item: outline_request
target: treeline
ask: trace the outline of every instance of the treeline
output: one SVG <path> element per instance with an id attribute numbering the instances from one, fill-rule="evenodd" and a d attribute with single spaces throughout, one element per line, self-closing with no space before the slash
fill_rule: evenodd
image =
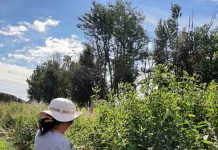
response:
<path id="1" fill-rule="evenodd" d="M 193 23 L 193 18 L 190 17 L 189 23 L 189 27 L 184 27 L 180 32 L 179 27 L 179 19 L 182 15 L 180 6 L 174 3 L 171 7 L 171 16 L 166 20 L 160 20 L 156 28 L 155 32 L 156 36 L 154 40 L 155 45 L 154 48 L 153 59 L 155 60 L 155 64 L 165 64 L 169 63 L 173 64 L 174 70 L 176 76 L 182 76 L 184 71 L 188 72 L 191 75 L 195 74 L 199 75 L 200 81 L 208 83 L 213 80 L 218 81 L 218 27 L 213 28 L 213 22 L 215 21 L 216 13 L 214 13 L 209 23 L 204 25 L 200 27 L 193 27 L 194 21 Z"/>
<path id="2" fill-rule="evenodd" d="M 211 22 L 200 27 L 194 27 L 193 19 L 189 20 L 189 26 L 179 30 L 179 19 L 182 15 L 180 6 L 176 4 L 172 4 L 171 9 L 171 16 L 166 20 L 160 20 L 155 30 L 154 49 L 148 52 L 148 44 L 149 38 L 143 26 L 145 17 L 140 11 L 132 7 L 130 2 L 126 2 L 121 0 L 117 0 L 114 4 L 109 3 L 106 5 L 94 2 L 92 4 L 91 10 L 79 18 L 80 22 L 78 26 L 86 35 L 88 40 L 78 62 L 74 61 L 70 56 L 64 56 L 63 60 L 54 59 L 46 62 L 41 65 L 37 66 L 32 75 L 27 81 L 29 85 L 28 94 L 30 100 L 49 102 L 52 98 L 61 96 L 70 98 L 77 102 L 80 106 L 90 105 L 94 92 L 98 92 L 98 98 L 107 99 L 107 93 L 119 93 L 119 83 L 129 83 L 134 86 L 135 81 L 141 71 L 147 73 L 147 75 L 152 74 L 152 69 L 147 66 L 154 66 L 158 64 L 173 64 L 171 69 L 177 77 L 182 76 L 185 70 L 191 75 L 198 74 L 200 82 L 209 82 L 213 80 L 217 81 L 218 77 L 218 28 L 212 28 L 216 13 L 212 16 Z M 154 63 L 154 65 L 148 65 L 148 63 Z M 144 67 L 139 68 L 140 65 Z"/>
<path id="3" fill-rule="evenodd" d="M 40 102 L 42 100 L 45 102 L 50 102 L 51 99 L 55 97 L 66 97 L 73 98 L 80 106 L 84 106 L 86 104 L 90 104 L 91 98 L 92 93 L 93 95 L 92 87 L 100 86 L 103 82 L 101 76 L 99 76 L 97 68 L 94 59 L 93 48 L 87 44 L 86 47 L 78 62 L 73 61 L 70 56 L 64 56 L 63 61 L 64 62 L 58 61 L 58 59 L 49 60 L 36 68 L 31 77 L 27 81 L 29 85 L 28 93 L 30 100 L 36 101 Z"/>
<path id="4" fill-rule="evenodd" d="M 16 97 L 16 96 L 9 94 L 0 92 L 0 102 L 23 102 L 23 100 L 19 98 Z"/>

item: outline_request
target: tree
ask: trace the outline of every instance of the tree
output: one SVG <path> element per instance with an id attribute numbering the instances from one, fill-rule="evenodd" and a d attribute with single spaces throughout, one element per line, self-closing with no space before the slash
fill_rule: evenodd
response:
<path id="1" fill-rule="evenodd" d="M 169 60 L 169 55 L 167 49 L 167 43 L 168 39 L 165 26 L 164 25 L 162 20 L 160 20 L 156 29 L 155 30 L 156 38 L 154 40 L 154 60 L 157 65 L 160 64 L 166 64 Z"/>
<path id="2" fill-rule="evenodd" d="M 193 60 L 194 56 L 193 50 L 194 46 L 192 32 L 188 32 L 184 30 L 184 31 L 179 34 L 178 41 L 177 52 L 176 50 L 175 56 L 177 60 L 178 63 L 176 65 L 177 69 L 177 76 L 183 76 L 183 72 L 186 71 L 191 75 L 193 75 L 194 71 L 193 64 L 194 64 Z"/>
<path id="3" fill-rule="evenodd" d="M 181 12 L 181 7 L 177 4 L 172 4 L 171 7 L 171 17 L 167 20 L 165 24 L 168 38 L 168 43 L 170 54 L 172 59 L 168 61 L 170 61 L 170 63 L 171 63 L 175 66 L 177 66 L 179 62 L 178 62 L 177 58 L 178 42 L 179 30 L 179 26 L 178 21 L 180 16 L 181 18 L 182 13 Z M 174 72 L 177 74 L 177 71 Z"/>
<path id="4" fill-rule="evenodd" d="M 60 70 L 60 64 L 57 62 L 53 60 L 49 61 L 43 64 L 47 67 L 46 68 L 44 71 L 43 81 L 42 88 L 42 97 L 44 102 L 48 102 L 48 103 L 54 98 L 62 96 L 62 93 L 60 91 L 60 82 L 59 78 Z"/>
<path id="5" fill-rule="evenodd" d="M 110 4 L 106 6 L 93 2 L 93 6 L 90 13 L 86 13 L 82 18 L 79 18 L 81 22 L 78 26 L 81 29 L 85 31 L 85 33 L 93 46 L 96 50 L 95 54 L 98 66 L 97 68 L 100 70 L 99 73 L 103 73 L 103 82 L 107 81 L 107 74 L 109 74 L 109 84 L 111 89 L 116 91 L 120 82 L 126 82 L 133 83 L 137 75 L 137 68 L 136 61 L 144 59 L 145 53 L 146 53 L 145 49 L 148 39 L 144 30 L 141 24 L 144 19 L 143 15 L 139 12 L 132 8 L 130 2 L 124 2 L 121 0 L 117 0 L 114 5 Z"/>
<path id="6" fill-rule="evenodd" d="M 181 10 L 180 6 L 176 4 L 172 4 L 171 9 L 171 17 L 165 21 L 160 21 L 155 31 L 156 35 L 155 41 L 154 58 L 156 64 L 160 64 L 173 63 L 174 71 L 177 77 L 182 76 L 184 71 L 186 71 L 191 75 L 195 74 L 199 75 L 200 81 L 208 83 L 212 80 L 218 80 L 217 68 L 218 38 L 218 28 L 211 29 L 216 16 L 215 12 L 212 17 L 211 22 L 200 27 L 193 28 L 193 20 L 190 19 L 188 31 L 184 27 L 183 31 L 179 31 L 178 26 L 178 20 L 181 15 Z"/>
<path id="7" fill-rule="evenodd" d="M 72 99 L 74 99 L 80 107 L 85 106 L 92 104 L 91 103 L 91 96 L 94 94 L 92 89 L 99 84 L 99 79 L 102 77 L 96 73 L 97 70 L 96 65 L 94 61 L 94 58 L 93 49 L 90 45 L 86 45 L 86 48 L 80 56 L 80 58 L 77 66 L 73 73 L 72 80 Z"/>
<path id="8" fill-rule="evenodd" d="M 59 97 L 69 97 L 69 92 L 68 92 L 70 87 L 68 86 L 70 82 L 69 79 L 69 73 L 63 68 L 61 68 L 61 64 L 55 60 L 47 60 L 49 61 L 43 63 L 42 65 L 38 65 L 29 79 L 27 79 L 27 82 L 29 86 L 28 91 L 27 89 L 29 99 L 31 100 L 35 100 L 38 102 L 42 101 L 48 103 L 54 98 Z"/>
<path id="9" fill-rule="evenodd" d="M 45 68 L 42 66 L 40 66 L 38 65 L 35 70 L 34 70 L 32 75 L 31 75 L 29 79 L 27 79 L 27 82 L 29 86 L 28 90 L 27 88 L 28 98 L 31 100 L 37 100 L 35 101 L 39 102 L 43 99 L 42 94 L 43 76 Z"/>
<path id="10" fill-rule="evenodd" d="M 196 71 L 200 76 L 202 82 L 204 82 L 208 83 L 212 80 L 218 80 L 217 54 L 218 52 L 218 28 L 212 29 L 210 24 L 206 24 L 201 27 L 196 28 L 195 31 L 194 35 L 195 41 L 195 47 L 197 52 L 196 57 Z"/>
<path id="11" fill-rule="evenodd" d="M 110 43 L 112 38 L 113 26 L 113 18 L 112 14 L 108 8 L 102 5 L 97 3 L 94 1 L 92 4 L 91 12 L 89 13 L 84 14 L 84 16 L 78 19 L 82 22 L 77 26 L 81 29 L 85 31 L 85 33 L 93 46 L 96 50 L 95 54 L 96 56 L 98 66 L 98 72 L 102 75 L 104 80 L 106 81 L 107 71 L 107 66 L 108 66 L 110 74 L 110 81 L 112 85 L 112 71 L 110 55 Z"/>
<path id="12" fill-rule="evenodd" d="M 71 96 L 72 87 L 71 80 L 72 77 L 71 72 L 75 71 L 72 69 L 75 67 L 72 67 L 75 62 L 73 62 L 71 56 L 67 55 L 66 54 L 63 58 L 63 63 L 60 68 L 59 78 L 60 82 L 60 92 L 63 97 L 67 97 L 70 98 Z"/>
<path id="13" fill-rule="evenodd" d="M 155 45 L 154 54 L 154 59 L 156 63 L 157 64 L 161 64 L 172 63 L 175 68 L 175 73 L 178 74 L 178 70 L 176 69 L 177 67 L 180 63 L 178 60 L 179 55 L 178 57 L 179 51 L 178 53 L 179 41 L 179 26 L 178 21 L 179 23 L 179 16 L 180 18 L 182 14 L 181 11 L 181 7 L 177 4 L 172 4 L 171 7 L 171 15 L 168 19 L 163 21 L 163 23 L 161 19 L 155 31 L 156 35 L 156 37 L 154 41 Z"/>
<path id="14" fill-rule="evenodd" d="M 144 17 L 140 12 L 135 9 L 131 7 L 131 3 L 130 2 L 126 2 L 126 3 L 120 0 L 121 1 L 118 0 L 114 6 L 113 5 L 112 9 L 115 15 L 114 30 L 114 44 L 112 45 L 114 50 L 114 59 L 113 63 L 114 67 L 114 83 L 113 88 L 116 92 L 118 89 L 118 84 L 122 82 L 127 83 L 127 82 L 133 84 L 138 74 L 137 61 L 145 59 L 145 53 L 147 53 L 146 49 L 145 47 L 148 41 L 148 39 L 146 33 L 141 24 L 144 21 Z"/>

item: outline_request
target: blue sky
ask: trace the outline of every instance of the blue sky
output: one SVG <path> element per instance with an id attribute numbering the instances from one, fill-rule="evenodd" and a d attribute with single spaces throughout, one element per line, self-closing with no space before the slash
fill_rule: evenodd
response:
<path id="1" fill-rule="evenodd" d="M 86 12 L 90 10 L 92 0 L 31 0 L 1 0 L 0 3 L 0 92 L 12 94 L 20 98 L 26 99 L 26 90 L 28 86 L 26 80 L 32 73 L 32 72 L 37 65 L 52 57 L 52 54 L 56 52 L 60 53 L 61 55 L 68 54 L 72 56 L 76 61 L 83 48 L 82 43 L 86 41 L 86 39 L 82 31 L 75 26 L 79 23 L 78 17 L 80 17 Z M 154 36 L 154 30 L 159 19 L 167 19 L 170 14 L 170 9 L 171 3 L 178 3 L 182 8 L 182 15 L 180 22 L 181 27 L 188 26 L 188 19 L 193 13 L 195 26 L 199 26 L 209 22 L 213 12 L 218 10 L 218 0 L 132 0 L 132 6 L 142 11 L 146 19 L 142 24 L 150 37 L 151 43 Z M 109 0 L 96 0 L 98 3 L 107 4 Z M 218 24 L 217 17 L 214 24 L 215 28 Z M 113 4 L 115 0 L 110 0 Z"/>

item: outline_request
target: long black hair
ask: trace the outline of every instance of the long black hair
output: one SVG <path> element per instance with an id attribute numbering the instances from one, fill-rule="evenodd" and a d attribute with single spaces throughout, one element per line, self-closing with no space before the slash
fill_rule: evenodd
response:
<path id="1" fill-rule="evenodd" d="M 41 136 L 45 134 L 49 131 L 53 131 L 51 130 L 55 128 L 54 127 L 58 126 L 61 122 L 57 121 L 57 120 L 50 116 L 46 116 L 41 118 L 40 118 L 38 123 L 39 129 L 39 135 Z"/>

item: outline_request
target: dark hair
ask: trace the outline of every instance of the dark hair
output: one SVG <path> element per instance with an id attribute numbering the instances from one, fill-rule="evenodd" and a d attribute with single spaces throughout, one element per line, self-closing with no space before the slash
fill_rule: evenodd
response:
<path id="1" fill-rule="evenodd" d="M 40 119 L 38 123 L 39 127 L 39 135 L 41 136 L 47 133 L 47 132 L 53 130 L 51 129 L 55 129 L 53 128 L 61 123 L 62 122 L 57 121 L 57 120 L 50 116 L 46 116 L 41 118 Z"/>

